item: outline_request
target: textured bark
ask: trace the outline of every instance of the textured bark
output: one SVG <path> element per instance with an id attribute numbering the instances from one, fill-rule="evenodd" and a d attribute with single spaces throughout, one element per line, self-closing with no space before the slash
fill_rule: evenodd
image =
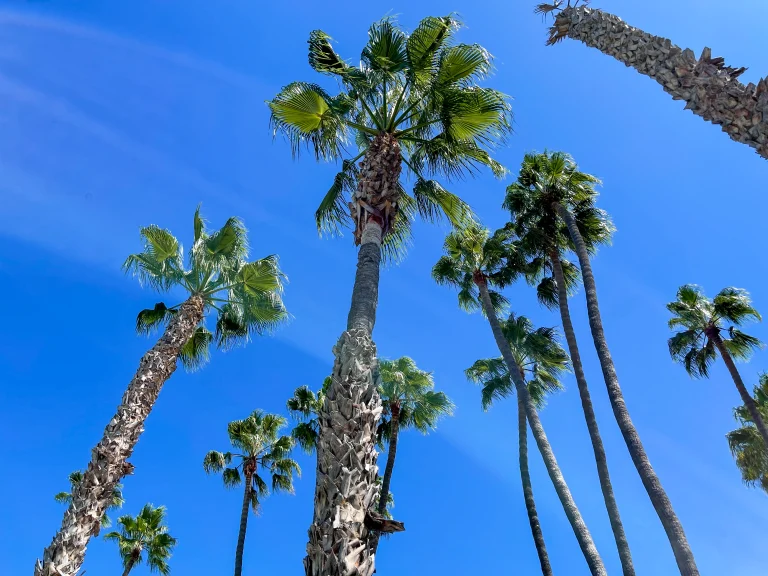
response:
<path id="1" fill-rule="evenodd" d="M 579 511 L 566 483 L 545 433 L 536 409 L 520 374 L 520 368 L 515 361 L 492 304 L 486 283 L 482 280 L 477 282 L 481 297 L 483 307 L 489 322 L 497 345 L 516 387 L 516 391 L 524 405 L 527 418 L 546 468 L 590 570 L 591 576 L 606 576 L 607 573 L 588 529 Z"/>
<path id="2" fill-rule="evenodd" d="M 399 429 L 399 405 L 393 404 L 391 408 L 391 436 L 389 442 L 387 462 L 382 480 L 382 485 L 379 497 L 378 512 L 383 515 L 385 511 L 389 494 L 392 475 L 396 457 Z"/>
<path id="3" fill-rule="evenodd" d="M 552 571 L 547 552 L 545 543 L 536 508 L 529 470 L 527 440 L 527 420 L 522 399 L 519 395 L 517 398 L 518 412 L 519 461 L 525 505 L 534 542 L 540 563 L 543 576 L 552 576 Z"/>
<path id="4" fill-rule="evenodd" d="M 566 223 L 579 260 L 585 289 L 590 327 L 614 414 L 634 464 L 655 509 L 661 521 L 673 550 L 681 576 L 699 576 L 699 572 L 682 526 L 663 487 L 648 458 L 637 431 L 632 422 L 623 396 L 604 332 L 597 297 L 596 286 L 587 249 L 574 218 L 566 208 L 555 202 L 554 207 L 560 216 Z"/>
<path id="5" fill-rule="evenodd" d="M 99 533 L 101 518 L 111 502 L 114 488 L 125 475 L 132 473 L 134 467 L 127 462 L 144 428 L 144 424 L 164 384 L 175 371 L 180 349 L 191 337 L 203 317 L 204 303 L 200 296 L 191 296 L 179 309 L 156 344 L 142 357 L 138 370 L 129 385 L 115 414 L 105 430 L 101 440 L 92 451 L 92 459 L 80 482 L 73 491 L 70 504 L 64 515 L 60 529 L 44 552 L 42 561 L 37 560 L 34 571 L 35 576 L 75 576 L 83 563 L 88 540 Z"/>
<path id="6" fill-rule="evenodd" d="M 749 412 L 754 424 L 762 437 L 766 447 L 768 450 L 768 430 L 762 417 L 754 400 L 747 390 L 732 357 L 726 348 L 718 332 L 715 330 L 708 334 L 715 344 L 723 359 L 734 382 L 744 404 Z"/>
<path id="7" fill-rule="evenodd" d="M 244 548 L 250 504 L 253 475 L 255 472 L 255 463 L 248 462 L 244 467 L 245 485 L 240 521 L 235 561 L 234 576 L 241 576 L 242 572 L 242 564 Z"/>
<path id="8" fill-rule="evenodd" d="M 768 159 L 768 78 L 761 79 L 757 84 L 742 85 L 737 79 L 747 68 L 726 67 L 722 57 L 712 58 L 710 48 L 705 47 L 698 61 L 691 49 L 682 49 L 667 39 L 652 35 L 630 26 L 615 15 L 581 6 L 567 8 L 558 14 L 550 31 L 550 44 L 566 37 L 581 41 L 618 60 L 657 81 L 674 100 L 684 100 L 686 109 L 722 128 L 732 140 L 749 145 L 762 157 Z"/>
<path id="9" fill-rule="evenodd" d="M 558 294 L 558 299 L 561 318 L 572 364 L 580 395 L 583 410 L 596 462 L 600 485 L 620 558 L 624 576 L 634 576 L 635 572 L 629 546 L 614 494 L 607 463 L 607 459 L 590 395 L 569 310 L 568 296 L 559 253 L 554 250 L 550 255 Z"/>

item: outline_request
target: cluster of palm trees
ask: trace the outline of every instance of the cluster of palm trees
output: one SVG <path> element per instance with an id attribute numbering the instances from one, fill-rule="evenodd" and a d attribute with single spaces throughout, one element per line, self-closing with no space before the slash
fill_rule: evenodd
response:
<path id="1" fill-rule="evenodd" d="M 583 171 L 566 152 L 527 153 L 502 203 L 510 221 L 494 233 L 483 227 L 466 203 L 446 189 L 451 181 L 486 168 L 501 179 L 508 172 L 491 154 L 511 132 L 510 97 L 482 84 L 492 69 L 492 57 L 483 47 L 455 42 L 460 22 L 453 15 L 425 18 L 408 34 L 390 17 L 372 24 L 357 67 L 336 53 L 326 32 L 313 31 L 309 40 L 309 62 L 314 71 L 337 80 L 338 94 L 309 81 L 289 84 L 268 102 L 274 134 L 286 137 L 295 156 L 307 150 L 319 161 L 338 161 L 341 167 L 316 211 L 317 227 L 327 233 L 350 227 L 357 247 L 357 267 L 346 328 L 335 345 L 333 370 L 317 392 L 302 385 L 285 404 L 296 425 L 286 435 L 287 418 L 258 410 L 226 427 L 233 451 L 209 451 L 202 464 L 207 473 L 221 473 L 225 487 L 244 487 L 234 573 L 241 575 L 248 516 L 271 491 L 291 492 L 300 468 L 290 454 L 297 445 L 317 458 L 314 504 L 304 567 L 306 576 L 371 576 L 381 535 L 406 529 L 391 517 L 393 476 L 400 433 L 410 427 L 425 433 L 454 409 L 446 394 L 435 391 L 431 373 L 420 370 L 410 357 L 379 361 L 374 339 L 381 259 L 401 257 L 410 241 L 411 225 L 418 216 L 430 222 L 444 218 L 453 226 L 432 274 L 437 283 L 456 287 L 461 309 L 481 312 L 489 324 L 500 355 L 479 360 L 466 370 L 466 378 L 481 385 L 482 407 L 516 394 L 520 469 L 525 503 L 543 575 L 552 572 L 528 470 L 529 428 L 592 575 L 606 575 L 605 566 L 567 484 L 539 416 L 547 395 L 562 389 L 561 375 L 574 371 L 604 501 L 624 575 L 635 573 L 570 313 L 569 301 L 583 282 L 592 339 L 615 418 L 637 472 L 670 542 L 681 576 L 700 574 L 681 524 L 632 423 L 602 323 L 591 259 L 599 247 L 609 243 L 615 226 L 597 203 L 597 178 Z M 275 254 L 251 261 L 245 226 L 235 217 L 210 232 L 198 209 L 194 214 L 192 242 L 185 260 L 180 242 L 170 232 L 153 225 L 140 230 L 144 249 L 125 260 L 124 269 L 158 292 L 184 291 L 186 299 L 170 307 L 163 301 L 137 315 L 139 333 L 163 332 L 143 358 L 86 469 L 70 476 L 72 491 L 55 497 L 68 505 L 61 527 L 35 567 L 35 576 L 74 575 L 81 569 L 88 541 L 104 526 L 107 511 L 122 504 L 121 480 L 135 471 L 128 461 L 160 392 L 179 364 L 196 370 L 209 360 L 212 349 L 245 344 L 255 335 L 270 334 L 289 317 L 282 301 L 284 276 Z M 738 329 L 745 320 L 760 318 L 745 291 L 727 287 L 710 302 L 696 286 L 683 286 L 669 308 L 676 333 L 669 341 L 670 353 L 694 376 L 705 376 L 718 353 L 729 368 L 744 405 L 735 412 L 742 426 L 727 437 L 745 481 L 768 487 L 768 376 L 750 396 L 733 361 L 745 359 L 761 343 Z M 117 542 L 126 574 L 145 559 L 149 567 L 166 574 L 171 550 L 176 543 L 164 525 L 164 509 L 146 505 L 137 517 L 120 517 L 121 531 L 106 535 Z M 524 316 L 512 312 L 503 291 L 518 280 L 531 284 L 541 305 L 559 310 L 567 352 L 555 327 L 536 327 Z M 379 474 L 377 447 L 386 453 L 383 476 Z"/>

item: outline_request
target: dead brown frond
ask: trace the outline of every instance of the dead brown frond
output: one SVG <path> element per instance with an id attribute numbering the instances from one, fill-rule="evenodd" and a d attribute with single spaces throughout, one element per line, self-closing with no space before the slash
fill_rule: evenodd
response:
<path id="1" fill-rule="evenodd" d="M 559 11 L 563 0 L 556 0 L 553 4 L 543 3 L 539 4 L 535 7 L 534 12 L 535 14 L 539 14 L 545 17 L 549 14 L 553 12 Z"/>

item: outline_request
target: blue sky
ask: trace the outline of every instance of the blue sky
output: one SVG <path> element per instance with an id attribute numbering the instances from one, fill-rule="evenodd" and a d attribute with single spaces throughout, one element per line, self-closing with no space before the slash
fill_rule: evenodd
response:
<path id="1" fill-rule="evenodd" d="M 738 396 L 722 365 L 709 381 L 693 382 L 668 358 L 665 304 L 683 282 L 701 283 L 711 295 L 728 284 L 750 289 L 759 310 L 768 311 L 763 264 L 766 162 L 671 100 L 654 82 L 573 41 L 545 48 L 545 25 L 532 12 L 533 2 L 467 1 L 292 3 L 56 0 L 45 2 L 0 2 L 0 276 L 6 303 L 0 340 L 0 489 L 5 495 L 0 550 L 8 574 L 27 574 L 58 526 L 62 512 L 52 495 L 67 487 L 67 473 L 85 465 L 149 341 L 132 333 L 135 314 L 159 299 L 120 272 L 125 255 L 139 248 L 138 228 L 151 222 L 169 228 L 188 244 L 193 210 L 199 201 L 212 225 L 238 214 L 250 228 L 254 257 L 277 252 L 290 279 L 285 298 L 295 320 L 275 336 L 214 358 L 209 366 L 193 375 L 178 371 L 163 391 L 133 458 L 137 474 L 125 480 L 126 513 L 135 514 L 145 502 L 167 505 L 170 530 L 180 540 L 171 564 L 175 574 L 226 573 L 232 566 L 241 497 L 201 471 L 205 451 L 226 448 L 226 423 L 257 408 L 283 412 L 285 399 L 301 384 L 318 387 L 331 368 L 331 348 L 344 326 L 356 259 L 351 238 L 318 240 L 312 214 L 335 170 L 306 157 L 294 162 L 285 143 L 271 138 L 265 101 L 292 79 L 316 79 L 305 58 L 309 30 L 320 27 L 335 38 L 340 54 L 356 60 L 371 22 L 389 12 L 410 28 L 423 16 L 458 11 L 467 25 L 459 39 L 484 44 L 497 58 L 492 85 L 514 96 L 516 134 L 498 156 L 514 173 L 526 150 L 565 150 L 604 181 L 600 205 L 611 213 L 618 228 L 613 247 L 601 250 L 594 262 L 606 330 L 632 417 L 687 532 L 703 575 L 756 574 L 763 572 L 768 503 L 764 493 L 743 487 L 724 440 Z M 411 355 L 457 403 L 456 415 L 427 438 L 407 432 L 400 443 L 393 485 L 397 516 L 409 529 L 382 544 L 379 561 L 380 574 L 464 574 L 486 569 L 502 574 L 536 574 L 538 569 L 523 504 L 516 458 L 515 406 L 513 400 L 482 413 L 478 390 L 464 380 L 462 371 L 478 358 L 494 355 L 494 343 L 482 318 L 458 311 L 452 291 L 433 285 L 429 275 L 447 229 L 418 225 L 408 260 L 383 272 L 376 338 L 381 356 Z M 698 53 L 705 44 L 732 65 L 751 67 L 743 78 L 755 82 L 768 67 L 763 25 L 768 7 L 754 0 L 626 3 L 604 0 L 598 6 Z M 666 539 L 628 456 L 608 406 L 579 293 L 571 306 L 617 495 L 639 575 L 672 576 L 677 571 Z M 552 398 L 541 416 L 563 471 L 611 574 L 620 570 L 598 484 L 575 384 L 569 375 L 564 393 Z M 245 556 L 245 573 L 299 574 L 312 507 L 313 462 L 302 454 L 303 475 L 294 494 L 271 497 L 250 524 Z M 532 473 L 542 523 L 555 573 L 576 576 L 589 573 L 537 454 L 531 453 Z M 504 223 L 503 183 L 488 176 L 451 184 L 491 227 Z M 531 289 L 520 285 L 508 291 L 514 310 L 543 325 L 556 325 L 557 317 L 538 307 Z M 119 559 L 113 545 L 94 539 L 85 564 L 89 574 L 117 573 Z M 765 351 L 742 369 L 750 384 L 768 364 Z M 751 331 L 768 340 L 765 325 Z"/>

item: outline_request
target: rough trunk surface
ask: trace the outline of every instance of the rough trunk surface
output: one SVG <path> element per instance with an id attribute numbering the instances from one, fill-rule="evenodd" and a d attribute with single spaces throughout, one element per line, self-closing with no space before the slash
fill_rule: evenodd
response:
<path id="1" fill-rule="evenodd" d="M 557 287 L 559 308 L 562 322 L 572 364 L 579 391 L 586 422 L 595 457 L 600 485 L 620 558 L 624 576 L 634 576 L 635 572 L 629 546 L 614 494 L 607 463 L 607 458 L 598 426 L 581 360 L 575 333 L 570 315 L 567 290 L 563 273 L 561 262 L 558 251 L 552 251 L 551 257 L 554 276 Z"/>
<path id="2" fill-rule="evenodd" d="M 523 399 L 517 396 L 518 414 L 519 461 L 525 504 L 533 538 L 540 563 L 543 576 L 553 576 L 544 538 L 536 508 L 530 475 L 529 471 L 527 439 L 527 421 Z"/>
<path id="3" fill-rule="evenodd" d="M 520 368 L 515 361 L 492 304 L 486 282 L 477 282 L 481 297 L 483 308 L 490 324 L 495 341 L 511 375 L 518 395 L 524 404 L 526 416 L 549 475 L 579 544 L 592 576 L 607 576 L 606 570 L 588 529 L 569 490 L 543 428 L 536 409 L 520 374 Z"/>
<path id="4" fill-rule="evenodd" d="M 244 466 L 245 478 L 245 486 L 239 528 L 234 571 L 234 576 L 241 576 L 244 550 L 251 497 L 252 482 L 255 471 L 255 463 L 248 463 Z"/>
<path id="5" fill-rule="evenodd" d="M 129 385 L 115 414 L 105 430 L 101 440 L 92 451 L 92 459 L 79 484 L 74 488 L 69 506 L 64 515 L 60 529 L 44 552 L 42 560 L 35 563 L 34 576 L 75 576 L 83 563 L 88 540 L 99 533 L 101 519 L 111 501 L 114 488 L 125 475 L 132 473 L 134 467 L 127 462 L 144 428 L 144 423 L 156 400 L 163 385 L 175 370 L 180 349 L 191 337 L 203 317 L 204 303 L 200 296 L 191 296 L 179 309 L 156 344 L 142 357 L 138 370 Z"/>
<path id="6" fill-rule="evenodd" d="M 566 223 L 578 257 L 585 289 L 590 327 L 614 414 L 631 457 L 639 475 L 664 528 L 674 553 L 681 576 L 699 576 L 699 572 L 682 526 L 663 487 L 648 458 L 636 429 L 631 419 L 623 396 L 604 332 L 597 297 L 596 285 L 592 271 L 588 251 L 572 214 L 562 205 L 555 203 L 555 208 L 560 216 Z"/>
<path id="7" fill-rule="evenodd" d="M 705 47 L 698 60 L 691 49 L 682 49 L 667 39 L 650 34 L 628 25 L 617 16 L 595 9 L 580 6 L 567 8 L 558 14 L 550 31 L 550 44 L 566 37 L 581 41 L 635 69 L 640 73 L 656 80 L 673 99 L 686 101 L 685 107 L 704 119 L 722 127 L 732 140 L 749 145 L 762 157 L 768 159 L 768 76 L 755 84 L 744 85 L 736 79 L 747 69 L 726 66 L 722 57 L 712 58 L 710 48 Z"/>

